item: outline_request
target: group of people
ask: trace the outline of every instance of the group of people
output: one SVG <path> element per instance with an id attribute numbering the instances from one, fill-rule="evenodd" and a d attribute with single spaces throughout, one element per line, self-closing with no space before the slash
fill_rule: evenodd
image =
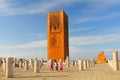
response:
<path id="1" fill-rule="evenodd" d="M 51 61 L 50 59 L 49 69 L 52 70 L 58 70 L 56 71 L 60 70 L 58 71 L 63 71 L 63 66 L 62 61 L 61 59 L 58 63 L 56 60 L 52 59 Z"/>

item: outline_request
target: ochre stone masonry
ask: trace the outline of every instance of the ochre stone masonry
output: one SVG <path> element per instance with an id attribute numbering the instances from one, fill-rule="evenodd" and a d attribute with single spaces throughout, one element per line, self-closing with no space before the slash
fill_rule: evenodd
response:
<path id="1" fill-rule="evenodd" d="M 69 47 L 68 32 L 68 17 L 66 13 L 62 10 L 59 11 L 51 12 L 48 13 L 48 60 L 51 59 L 56 59 L 54 60 L 59 61 L 61 58 L 64 62 L 65 60 L 68 55 L 69 57 L 69 49 L 68 45 Z"/>
<path id="2" fill-rule="evenodd" d="M 97 58 L 97 63 L 106 63 L 106 58 L 103 51 L 101 52 L 100 52 Z"/>

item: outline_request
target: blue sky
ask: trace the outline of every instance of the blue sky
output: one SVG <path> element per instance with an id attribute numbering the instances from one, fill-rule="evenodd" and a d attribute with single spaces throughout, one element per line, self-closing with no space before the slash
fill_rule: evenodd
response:
<path id="1" fill-rule="evenodd" d="M 63 10 L 68 14 L 69 18 L 69 41 L 70 47 L 69 45 L 70 53 L 70 58 L 71 60 L 80 58 L 85 59 L 89 59 L 93 57 L 96 58 L 99 52 L 104 51 L 107 58 L 112 58 L 112 50 L 116 50 L 120 51 L 120 36 L 119 38 L 120 32 L 120 8 L 119 10 L 120 5 L 120 1 L 118 0 L 0 0 L 0 56 L 7 57 L 11 56 L 21 58 L 19 57 L 26 58 L 43 58 L 47 59 L 47 13 L 50 11 Z"/>

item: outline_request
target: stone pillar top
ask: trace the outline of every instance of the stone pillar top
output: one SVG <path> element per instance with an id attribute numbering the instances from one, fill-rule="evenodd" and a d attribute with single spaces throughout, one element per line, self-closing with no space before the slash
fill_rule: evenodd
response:
<path id="1" fill-rule="evenodd" d="M 118 51 L 116 50 L 114 50 L 113 53 L 118 53 Z"/>

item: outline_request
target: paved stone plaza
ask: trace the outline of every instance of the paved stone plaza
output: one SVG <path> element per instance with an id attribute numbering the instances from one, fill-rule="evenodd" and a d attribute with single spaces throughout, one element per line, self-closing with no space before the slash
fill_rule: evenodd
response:
<path id="1" fill-rule="evenodd" d="M 5 77 L 5 73 L 2 71 L 2 67 L 0 67 L 0 80 L 116 80 L 120 80 L 120 71 L 115 71 L 106 63 L 102 64 L 96 64 L 91 68 L 81 71 L 79 70 L 78 66 L 70 66 L 69 68 L 65 67 L 64 68 L 63 72 L 55 71 L 50 71 L 48 67 L 46 66 L 48 65 L 44 65 L 40 70 L 40 73 L 34 73 L 34 69 L 32 68 L 31 68 L 28 70 L 27 71 L 23 69 L 18 68 L 14 68 L 14 73 L 12 74 L 14 74 L 13 78 L 8 78 L 8 79 Z"/>

